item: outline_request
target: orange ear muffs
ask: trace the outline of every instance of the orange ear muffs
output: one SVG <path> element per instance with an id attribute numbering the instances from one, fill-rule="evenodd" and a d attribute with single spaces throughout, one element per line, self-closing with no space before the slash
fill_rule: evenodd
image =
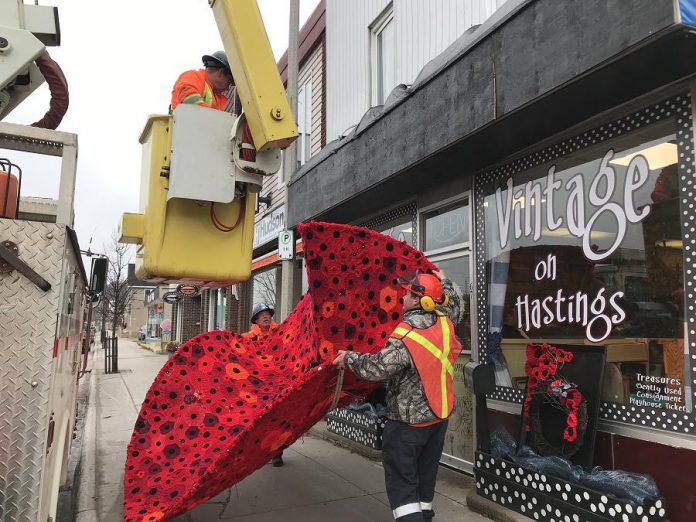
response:
<path id="1" fill-rule="evenodd" d="M 420 298 L 420 304 L 422 309 L 427 312 L 431 312 L 435 310 L 436 304 L 435 306 L 435 302 L 432 297 L 428 296 L 424 296 Z"/>

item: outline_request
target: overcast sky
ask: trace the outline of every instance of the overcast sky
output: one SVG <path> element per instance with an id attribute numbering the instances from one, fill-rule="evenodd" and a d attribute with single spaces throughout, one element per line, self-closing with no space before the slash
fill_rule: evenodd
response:
<path id="1" fill-rule="evenodd" d="M 103 251 L 124 212 L 138 212 L 141 152 L 138 138 L 149 114 L 167 112 L 173 83 L 182 71 L 201 67 L 201 56 L 223 48 L 214 18 L 206 0 L 122 0 L 118 2 L 61 0 L 41 0 L 40 4 L 58 6 L 62 41 L 60 47 L 48 48 L 51 55 L 61 66 L 69 83 L 70 107 L 58 130 L 78 134 L 79 151 L 75 209 L 77 230 L 81 248 L 86 249 L 92 236 L 92 251 Z M 58 190 L 59 158 L 29 157 L 21 153 L 0 150 L 0 157 L 7 156 L 23 168 L 22 194 L 26 196 L 57 197 Z M 276 60 L 287 50 L 289 0 L 258 0 Z M 5 118 L 6 122 L 28 124 L 41 118 L 48 108 L 50 98 L 47 87 L 43 85 Z M 301 0 L 300 26 L 310 16 L 320 0 Z"/>

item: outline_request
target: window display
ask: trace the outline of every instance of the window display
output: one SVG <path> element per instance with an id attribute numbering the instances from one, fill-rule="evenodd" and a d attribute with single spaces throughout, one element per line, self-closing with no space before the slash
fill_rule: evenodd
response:
<path id="1" fill-rule="evenodd" d="M 501 168 L 493 183 L 486 183 L 483 193 L 484 241 L 488 304 L 487 353 L 496 367 L 497 385 L 524 390 L 527 380 L 524 370 L 526 345 L 532 343 L 603 345 L 608 350 L 601 400 L 639 407 L 659 408 L 679 412 L 691 412 L 688 354 L 684 339 L 684 251 L 679 192 L 677 119 L 665 118 L 630 131 L 623 125 L 624 132 L 611 131 L 603 142 L 596 131 L 585 134 L 581 146 L 544 151 L 513 175 Z"/>

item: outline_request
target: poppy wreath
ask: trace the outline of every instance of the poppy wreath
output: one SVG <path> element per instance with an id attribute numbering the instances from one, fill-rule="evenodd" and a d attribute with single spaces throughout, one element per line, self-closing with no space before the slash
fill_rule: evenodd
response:
<path id="1" fill-rule="evenodd" d="M 541 455 L 557 455 L 567 458 L 575 454 L 582 445 L 588 419 L 586 401 L 577 386 L 558 374 L 564 364 L 572 362 L 573 358 L 572 352 L 546 344 L 529 344 L 526 348 L 526 357 L 525 372 L 528 376 L 527 393 L 523 406 L 525 431 L 531 432 L 533 441 Z M 541 418 L 542 406 L 547 404 L 561 410 L 566 414 L 566 425 L 563 431 L 563 441 L 560 448 L 547 440 L 542 431 Z"/>

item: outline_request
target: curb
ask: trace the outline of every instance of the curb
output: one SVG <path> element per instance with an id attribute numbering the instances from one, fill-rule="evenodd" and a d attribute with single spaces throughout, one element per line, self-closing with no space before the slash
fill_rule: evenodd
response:
<path id="1" fill-rule="evenodd" d="M 97 445 L 96 422 L 96 403 L 87 408 L 87 414 L 85 419 L 82 449 L 83 457 L 80 462 L 79 479 L 76 490 L 77 499 L 74 522 L 97 522 L 96 499 L 96 457 Z M 96 389 L 95 352 L 92 357 L 92 367 L 89 384 L 89 395 L 90 401 L 97 401 Z"/>
<path id="2" fill-rule="evenodd" d="M 90 391 L 89 381 L 83 377 L 78 381 L 77 390 L 77 414 L 73 434 L 73 438 L 67 464 L 67 478 L 64 485 L 60 486 L 56 517 L 56 522 L 74 522 L 77 499 L 77 493 L 80 477 L 86 417 L 89 409 Z"/>
<path id="3" fill-rule="evenodd" d="M 467 494 L 466 499 L 467 505 L 470 509 L 498 522 L 526 522 L 533 520 L 521 514 L 506 508 L 492 501 L 478 495 L 474 489 Z"/>

